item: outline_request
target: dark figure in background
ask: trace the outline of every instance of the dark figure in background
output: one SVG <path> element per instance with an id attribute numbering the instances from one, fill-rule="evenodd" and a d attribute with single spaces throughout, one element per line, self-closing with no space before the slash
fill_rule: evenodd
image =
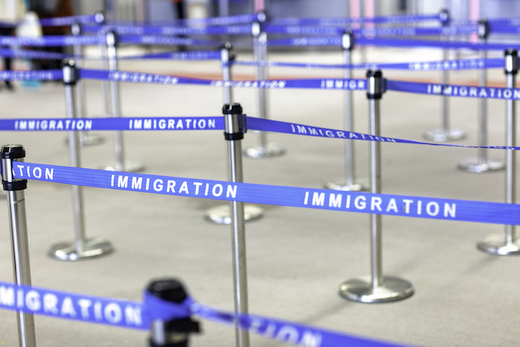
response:
<path id="1" fill-rule="evenodd" d="M 13 33 L 14 29 L 10 27 L 0 27 L 0 36 L 11 36 Z M 12 68 L 12 58 L 6 57 L 4 57 L 3 60 L 4 70 L 8 71 L 13 69 Z M 12 90 L 13 90 L 13 86 L 10 80 L 5 80 L 5 85 L 7 89 Z M 5 47 L 0 47 L 3 48 Z"/>
<path id="2" fill-rule="evenodd" d="M 173 1 L 176 13 L 177 13 L 178 19 L 183 20 L 185 19 L 185 4 L 184 0 L 171 0 Z M 179 51 L 184 51 L 186 50 L 186 46 L 184 45 L 179 45 L 178 47 Z M 183 35 L 179 35 L 179 38 L 185 38 L 185 36 Z"/>
<path id="3" fill-rule="evenodd" d="M 74 14 L 73 8 L 70 0 L 40 0 L 35 7 L 30 10 L 35 11 L 40 19 L 47 18 L 62 17 L 73 16 Z M 54 35 L 70 35 L 70 26 L 42 26 L 43 36 Z M 61 60 L 46 59 L 35 63 L 39 65 L 34 68 L 36 69 L 61 69 Z M 60 46 L 61 47 L 45 47 L 44 50 L 48 52 L 59 53 L 65 53 L 65 48 Z"/>

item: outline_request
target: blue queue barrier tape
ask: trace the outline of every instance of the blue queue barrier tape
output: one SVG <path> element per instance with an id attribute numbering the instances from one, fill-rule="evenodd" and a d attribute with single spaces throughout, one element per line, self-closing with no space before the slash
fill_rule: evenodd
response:
<path id="1" fill-rule="evenodd" d="M 253 66 L 262 65 L 276 67 L 311 68 L 334 69 L 361 69 L 366 70 L 389 69 L 402 70 L 425 71 L 458 70 L 500 68 L 504 67 L 504 58 L 489 58 L 487 59 L 472 59 L 450 60 L 419 62 L 391 63 L 373 63 L 351 64 L 330 64 L 308 63 L 273 62 L 242 61 L 238 60 L 233 62 L 233 64 L 240 65 L 249 65 Z"/>
<path id="2" fill-rule="evenodd" d="M 5 71 L 0 71 L 0 80 L 63 80 L 63 70 L 42 70 L 20 71 L 7 71 L 3 70 Z"/>
<path id="3" fill-rule="evenodd" d="M 216 87 L 221 87 L 228 86 L 236 88 L 255 88 L 278 89 L 298 88 L 309 89 L 319 89 L 342 90 L 348 89 L 353 90 L 366 90 L 366 79 L 300 79 L 288 80 L 234 81 L 211 80 L 181 77 L 177 76 L 123 71 L 93 70 L 95 69 L 79 69 L 79 78 L 107 80 L 122 82 L 141 83 L 148 83 L 172 85 L 181 84 L 204 85 Z"/>
<path id="4" fill-rule="evenodd" d="M 106 38 L 103 36 L 67 36 L 58 35 L 54 36 L 46 36 L 33 38 L 29 37 L 22 37 L 0 36 L 0 46 L 32 46 L 41 47 L 62 46 L 85 45 L 97 45 L 106 43 Z"/>
<path id="5" fill-rule="evenodd" d="M 144 290 L 142 302 L 86 295 L 31 286 L 17 285 L 5 282 L 0 282 L 0 309 L 14 310 L 57 318 L 139 330 L 150 330 L 152 320 L 159 320 L 166 321 L 185 318 L 195 315 L 208 320 L 231 326 L 237 326 L 267 338 L 295 345 L 306 347 L 337 347 L 342 346 L 365 347 L 398 347 L 403 345 L 364 338 L 292 322 L 255 315 L 240 314 L 216 309 L 199 303 L 189 296 L 181 303 L 173 303 L 154 296 Z"/>
<path id="6" fill-rule="evenodd" d="M 386 83 L 387 90 L 412 93 L 432 95 L 441 95 L 458 97 L 481 98 L 491 99 L 520 100 L 520 89 L 515 88 L 513 89 L 507 88 L 485 87 L 458 85 L 448 85 L 428 83 L 424 83 L 388 80 Z"/>
<path id="7" fill-rule="evenodd" d="M 171 52 L 166 52 L 152 53 L 133 56 L 123 56 L 117 58 L 120 60 L 156 59 L 181 60 L 220 60 L 220 51 L 189 51 L 185 52 L 173 51 Z M 53 59 L 57 60 L 68 59 L 78 59 L 87 60 L 89 59 L 98 60 L 105 57 L 95 56 L 97 57 L 79 56 L 68 54 L 31 50 L 0 48 L 0 56 L 4 57 L 19 58 L 42 59 Z"/>
<path id="8" fill-rule="evenodd" d="M 84 15 L 76 16 L 60 17 L 48 18 L 40 19 L 40 24 L 43 26 L 69 26 L 73 24 L 81 24 L 96 23 L 102 20 L 102 19 L 100 14 L 94 14 L 92 15 Z"/>
<path id="9" fill-rule="evenodd" d="M 199 26 L 203 25 L 208 26 L 212 26 L 235 25 L 247 23 L 251 23 L 258 20 L 258 14 L 252 14 L 248 15 L 227 16 L 221 17 L 197 18 L 182 19 L 168 20 L 163 20 L 153 21 L 151 26 Z M 109 20 L 105 21 L 110 25 L 144 25 L 143 21 L 125 20 Z"/>
<path id="10" fill-rule="evenodd" d="M 215 46 L 220 47 L 223 43 L 220 41 L 197 39 L 193 39 L 174 37 L 161 36 L 145 35 L 120 35 L 118 38 L 118 42 L 121 43 L 140 44 L 147 45 L 177 45 L 192 46 L 196 45 L 207 46 Z"/>
<path id="11" fill-rule="evenodd" d="M 346 212 L 354 212 L 444 220 L 516 225 L 520 225 L 520 205 L 512 204 L 397 195 L 331 191 L 324 189 L 303 188 L 209 180 L 120 172 L 110 172 L 99 170 L 20 162 L 13 162 L 13 177 L 16 178 L 91 187 L 178 196 L 251 203 L 330 210 Z"/>
<path id="12" fill-rule="evenodd" d="M 395 47 L 419 47 L 442 48 L 458 49 L 461 48 L 476 50 L 499 50 L 503 51 L 509 49 L 520 48 L 520 44 L 516 42 L 514 43 L 475 43 L 455 41 L 444 41 L 422 40 L 408 40 L 402 39 L 380 38 L 376 38 L 356 37 L 356 44 L 365 45 Z"/>
<path id="13" fill-rule="evenodd" d="M 146 35 L 252 35 L 252 29 L 251 25 L 218 26 L 206 27 L 191 27 L 169 26 L 132 25 L 106 25 L 102 26 L 83 26 L 82 29 L 85 32 L 96 33 L 101 30 L 104 31 L 112 30 L 119 34 Z"/>
<path id="14" fill-rule="evenodd" d="M 438 13 L 437 14 L 427 15 L 407 15 L 383 16 L 368 18 L 294 18 L 273 18 L 269 23 L 283 25 L 312 25 L 321 26 L 332 25 L 341 26 L 350 24 L 365 23 L 388 24 L 417 22 L 424 21 L 435 20 L 439 21 L 440 17 Z"/>
<path id="15" fill-rule="evenodd" d="M 14 119 L 0 119 L 0 131 L 172 131 L 195 130 L 224 130 L 224 122 L 221 116 L 215 117 L 141 117 L 109 118 L 79 118 L 72 120 L 60 118 Z M 478 149 L 478 148 L 512 150 L 520 150 L 520 147 L 496 146 L 477 146 L 440 143 L 432 143 L 388 137 L 376 137 L 362 133 L 305 125 L 251 117 L 247 117 L 247 125 L 250 130 L 267 131 L 288 134 L 317 137 L 369 141 L 401 143 L 423 145 Z"/>
<path id="16" fill-rule="evenodd" d="M 457 35 L 469 35 L 478 31 L 478 25 L 468 25 L 464 26 L 454 26 L 433 28 L 413 27 L 383 27 L 356 29 L 352 30 L 354 34 L 365 36 L 395 36 L 399 37 L 428 36 L 448 35 L 452 36 Z M 293 35 L 340 35 L 345 32 L 345 28 L 330 27 L 324 26 L 289 26 L 268 24 L 263 27 L 265 33 Z"/>

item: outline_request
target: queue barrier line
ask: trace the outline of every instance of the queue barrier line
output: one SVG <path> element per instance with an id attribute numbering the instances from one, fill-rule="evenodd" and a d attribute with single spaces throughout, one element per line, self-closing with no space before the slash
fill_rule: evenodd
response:
<path id="1" fill-rule="evenodd" d="M 225 325 L 236 326 L 262 336 L 266 338 L 304 347 L 337 347 L 346 345 L 360 347 L 396 347 L 404 345 L 374 340 L 293 322 L 256 315 L 235 313 L 213 308 L 199 303 L 190 296 L 180 303 L 175 303 L 161 299 L 152 295 L 148 291 L 144 291 L 142 302 L 87 295 L 31 286 L 19 285 L 0 281 L 0 309 L 14 310 L 51 317 L 137 330 L 150 330 L 152 320 L 172 321 L 171 320 L 187 318 L 193 315 Z"/>
<path id="2" fill-rule="evenodd" d="M 341 25 L 367 23 L 382 24 L 401 23 L 405 23 L 435 20 L 440 21 L 441 17 L 439 13 L 435 14 L 421 15 L 406 15 L 384 16 L 357 18 L 333 18 L 335 17 L 327 18 L 273 18 L 270 23 L 284 25 L 315 25 L 319 26 L 332 25 Z"/>
<path id="3" fill-rule="evenodd" d="M 119 34 L 148 35 L 252 35 L 252 29 L 251 25 L 239 25 L 221 26 L 199 27 L 167 26 L 137 25 L 112 25 L 110 24 L 101 26 L 87 25 L 82 27 L 82 31 L 89 33 L 96 33 L 102 31 L 106 32 L 107 31 L 112 30 Z"/>
<path id="4" fill-rule="evenodd" d="M 171 85 L 185 84 L 192 85 L 203 85 L 217 87 L 248 88 L 279 89 L 314 89 L 337 90 L 366 90 L 366 79 L 325 78 L 303 79 L 273 80 L 267 80 L 225 81 L 183 77 L 171 75 L 145 73 L 126 71 L 115 71 L 91 69 L 78 69 L 81 78 L 133 83 L 145 83 Z M 483 87 L 475 86 L 411 82 L 392 80 L 386 80 L 386 90 L 433 95 L 439 95 L 459 97 L 490 99 L 516 100 L 520 99 L 520 89 L 516 88 Z M 0 80 L 30 80 L 34 79 L 47 80 L 59 80 L 63 78 L 63 70 L 37 70 L 24 72 L 12 71 L 0 71 Z"/>
<path id="5" fill-rule="evenodd" d="M 520 225 L 520 205 L 514 204 L 409 196 L 402 195 L 331 191 L 326 189 L 319 189 L 246 183 L 234 183 L 223 181 L 186 178 L 99 170 L 51 165 L 13 162 L 13 178 L 24 179 L 91 187 L 167 195 L 251 203 L 328 210 L 444 220 L 513 225 Z"/>

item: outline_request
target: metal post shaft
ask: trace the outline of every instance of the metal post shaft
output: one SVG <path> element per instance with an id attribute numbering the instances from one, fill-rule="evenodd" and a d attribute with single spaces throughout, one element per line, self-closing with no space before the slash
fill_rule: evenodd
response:
<path id="1" fill-rule="evenodd" d="M 231 224 L 232 219 L 231 216 L 232 212 L 229 203 L 225 205 L 219 205 L 211 208 L 206 211 L 205 218 L 209 221 L 218 224 Z M 231 53 L 232 47 L 230 43 L 226 43 L 221 50 L 221 60 L 223 77 L 223 81 L 232 81 L 231 68 L 231 63 L 235 57 Z M 256 205 L 250 204 L 245 204 L 244 206 L 245 216 L 244 214 L 245 221 L 251 221 L 259 219 L 263 216 L 263 209 Z M 229 86 L 224 86 L 223 89 L 224 104 L 231 104 L 233 99 L 233 89 Z"/>
<path id="2" fill-rule="evenodd" d="M 477 160 L 465 159 L 458 163 L 458 168 L 463 171 L 474 173 L 481 173 L 491 171 L 504 170 L 505 164 L 502 160 L 490 159 L 488 157 L 488 149 L 484 148 L 477 148 Z M 488 142 L 487 137 L 488 133 L 487 126 L 487 99 L 481 97 L 478 101 L 478 146 L 482 147 L 487 146 Z M 489 32 L 489 26 L 487 21 L 479 21 L 478 31 L 480 43 L 486 43 Z M 486 87 L 487 83 L 487 69 L 483 68 L 479 70 L 479 87 Z M 483 49 L 479 53 L 480 58 L 484 60 L 487 58 L 487 50 Z"/>
<path id="3" fill-rule="evenodd" d="M 8 145 L 2 147 L 2 181 L 3 187 L 7 192 L 7 200 L 9 212 L 9 222 L 11 235 L 11 239 L 13 262 L 13 268 L 15 283 L 19 285 L 31 285 L 31 278 L 27 227 L 25 203 L 24 190 L 27 184 L 27 180 L 15 180 L 13 177 L 13 160 L 22 161 L 25 156 L 25 151 L 22 145 Z M 35 347 L 36 343 L 34 319 L 34 315 L 20 311 L 17 314 L 19 347 Z"/>
<path id="4" fill-rule="evenodd" d="M 130 162 L 125 160 L 125 153 L 123 141 L 123 131 L 114 131 L 114 141 L 115 163 L 105 168 L 107 170 L 115 171 L 138 172 L 144 170 L 144 166 L 139 163 Z M 110 71 L 118 71 L 117 52 L 117 37 L 114 31 L 108 31 L 106 35 L 108 67 Z M 110 80 L 109 82 L 112 117 L 118 118 L 121 117 L 119 82 Z"/>
<path id="5" fill-rule="evenodd" d="M 254 58 L 258 65 L 256 68 L 256 78 L 258 81 L 267 80 L 268 77 L 266 64 L 267 60 L 267 36 L 266 32 L 262 30 L 262 23 L 258 22 L 254 22 L 252 25 L 252 31 L 254 39 Z M 260 131 L 259 134 L 259 143 L 258 147 L 250 148 L 245 151 L 246 155 L 251 158 L 258 158 L 273 157 L 282 155 L 285 153 L 284 149 L 272 143 L 268 143 L 266 132 Z M 257 88 L 258 110 L 258 116 L 265 119 L 269 118 L 267 90 L 264 88 Z M 257 16 L 265 20 L 266 16 Z"/>
<path id="6" fill-rule="evenodd" d="M 490 254 L 499 255 L 520 255 L 520 244 L 516 236 L 514 225 L 505 225 L 505 238 L 498 235 L 491 235 L 478 243 L 477 248 L 482 251 Z M 506 171 L 505 202 L 509 204 L 516 204 L 516 153 L 512 150 L 506 150 Z M 506 146 L 511 147 L 516 146 L 516 102 L 512 99 L 506 99 Z M 516 50 L 506 50 L 505 55 L 505 71 L 507 79 L 507 88 L 511 89 L 515 88 L 516 82 L 516 75 L 518 71 L 518 54 Z"/>
<path id="7" fill-rule="evenodd" d="M 248 313 L 248 302 L 246 252 L 244 209 L 243 202 L 236 201 L 232 201 L 232 244 L 235 304 L 235 311 L 241 313 Z M 230 105 L 226 104 L 223 108 L 225 120 L 225 134 L 228 145 L 229 168 L 230 178 L 230 182 L 243 182 L 242 155 L 241 140 L 246 126 L 240 122 L 244 121 L 241 105 L 237 104 Z M 240 347 L 249 347 L 249 332 L 238 327 L 236 329 L 236 345 Z"/>
<path id="8" fill-rule="evenodd" d="M 345 140 L 345 183 L 340 183 L 328 182 L 325 186 L 326 188 L 335 190 L 352 191 L 360 191 L 368 189 L 368 184 L 356 183 L 355 172 L 355 154 L 354 141 L 350 140 Z M 345 89 L 344 94 L 344 118 L 345 130 L 350 132 L 354 131 L 353 95 L 352 90 Z M 352 61 L 352 50 L 354 46 L 354 36 L 352 32 L 348 32 L 342 35 L 342 46 L 344 54 L 344 61 L 346 65 L 351 65 Z M 344 70 L 344 78 L 348 80 L 352 78 L 352 69 L 349 67 Z"/>
<path id="9" fill-rule="evenodd" d="M 340 287 L 339 293 L 343 298 L 354 301 L 368 303 L 390 302 L 404 299 L 414 294 L 414 287 L 410 282 L 396 277 L 383 276 L 382 265 L 382 219 L 380 214 L 370 214 L 370 220 L 371 242 L 370 248 L 371 254 L 371 276 L 367 277 L 351 279 L 343 283 Z M 370 135 L 376 137 L 380 137 L 380 100 L 385 89 L 381 71 L 367 71 L 367 96 L 370 106 Z M 370 145 L 370 181 L 371 193 L 376 194 L 381 194 L 381 143 L 377 141 L 372 141 Z"/>
<path id="10" fill-rule="evenodd" d="M 424 136 L 428 141 L 441 142 L 460 140 L 466 137 L 466 133 L 460 129 L 450 129 L 449 102 L 449 96 L 441 95 L 441 128 L 437 130 L 431 130 L 426 132 Z M 442 10 L 440 14 L 443 26 L 448 26 L 450 22 L 450 15 L 448 10 Z M 443 87 L 449 84 L 449 70 L 443 70 L 441 74 Z M 443 51 L 443 60 L 445 61 L 449 59 L 449 51 L 446 47 Z M 449 35 L 445 35 L 442 39 L 443 41 L 448 42 L 450 38 Z"/>
<path id="11" fill-rule="evenodd" d="M 107 241 L 99 239 L 87 240 L 85 236 L 85 229 L 82 187 L 77 185 L 71 185 L 72 193 L 73 219 L 75 240 L 73 244 L 67 243 L 60 243 L 52 246 L 49 252 L 49 256 L 59 260 L 75 261 L 84 258 L 96 257 L 110 253 L 113 249 L 111 244 Z M 63 68 L 63 79 L 65 87 L 66 109 L 67 117 L 71 119 L 75 118 L 76 107 L 74 89 L 78 79 L 76 66 L 74 61 L 68 61 Z M 69 159 L 71 167 L 81 167 L 78 133 L 75 131 L 69 131 L 68 137 L 69 149 Z"/>

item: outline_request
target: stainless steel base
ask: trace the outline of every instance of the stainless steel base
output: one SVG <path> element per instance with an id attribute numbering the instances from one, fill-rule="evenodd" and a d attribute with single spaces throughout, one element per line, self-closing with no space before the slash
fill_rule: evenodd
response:
<path id="1" fill-rule="evenodd" d="M 250 148 L 245 151 L 245 155 L 251 158 L 256 158 L 254 159 L 263 158 L 280 156 L 284 154 L 285 154 L 285 149 L 282 148 L 275 144 L 271 143 L 270 143 L 265 147 L 258 147 Z"/>
<path id="2" fill-rule="evenodd" d="M 340 285 L 339 295 L 347 300 L 365 303 L 376 303 L 391 302 L 406 299 L 414 294 L 414 286 L 409 281 L 394 277 L 384 276 L 382 285 L 378 287 L 372 287 L 371 277 L 367 277 L 357 278 L 349 280 Z"/>
<path id="3" fill-rule="evenodd" d="M 477 243 L 477 249 L 483 252 L 494 255 L 520 255 L 520 247 L 519 240 L 515 240 L 515 242 L 507 243 L 505 235 L 496 235 L 491 235 Z"/>
<path id="4" fill-rule="evenodd" d="M 503 161 L 490 159 L 485 162 L 480 162 L 474 159 L 465 159 L 459 162 L 457 166 L 459 170 L 468 172 L 473 173 L 481 173 L 491 171 L 497 171 L 505 169 L 505 164 Z"/>
<path id="5" fill-rule="evenodd" d="M 141 172 L 145 170 L 145 168 L 144 164 L 130 161 L 125 161 L 124 164 L 124 169 L 122 170 L 117 170 L 117 165 L 114 163 L 110 164 L 102 169 L 104 170 L 111 171 L 135 172 Z"/>
<path id="6" fill-rule="evenodd" d="M 105 138 L 101 136 L 96 134 L 92 134 L 83 132 L 84 133 L 80 133 L 79 140 L 79 145 L 83 147 L 92 146 L 101 144 L 105 142 Z M 69 141 L 67 137 L 65 140 L 65 144 L 68 145 Z"/>
<path id="7" fill-rule="evenodd" d="M 231 214 L 231 205 L 228 204 L 216 206 L 206 211 L 205 219 L 216 224 L 223 224 L 230 225 L 232 221 Z M 245 222 L 257 220 L 263 216 L 263 210 L 258 206 L 250 204 L 244 204 L 244 218 Z"/>
<path id="8" fill-rule="evenodd" d="M 440 130 L 432 130 L 425 132 L 424 136 L 427 140 L 435 142 L 443 142 L 460 140 L 466 138 L 466 131 L 459 129 L 452 129 L 448 131 Z"/>
<path id="9" fill-rule="evenodd" d="M 371 186 L 367 183 L 355 183 L 351 184 L 339 183 L 329 182 L 325 184 L 325 188 L 327 189 L 343 191 L 368 191 L 370 187 Z"/>
<path id="10" fill-rule="evenodd" d="M 73 261 L 97 257 L 109 254 L 113 251 L 113 247 L 110 242 L 102 239 L 90 239 L 85 241 L 84 248 L 81 252 L 78 252 L 75 243 L 67 242 L 56 244 L 52 246 L 48 254 L 51 257 L 58 260 Z"/>

